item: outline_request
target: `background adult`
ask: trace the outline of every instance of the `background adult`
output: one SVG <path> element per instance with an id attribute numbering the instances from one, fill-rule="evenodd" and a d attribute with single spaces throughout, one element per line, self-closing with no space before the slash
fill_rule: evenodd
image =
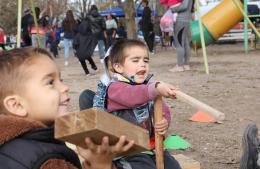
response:
<path id="1" fill-rule="evenodd" d="M 172 12 L 177 12 L 178 14 L 176 21 L 174 25 L 174 36 L 175 44 L 177 52 L 177 64 L 169 71 L 173 72 L 181 72 L 186 70 L 190 70 L 190 62 L 189 64 L 191 52 L 190 44 L 191 40 L 190 23 L 192 19 L 192 13 L 194 9 L 194 0 L 183 0 L 181 4 L 172 8 L 171 7 Z"/>
<path id="2" fill-rule="evenodd" d="M 46 46 L 46 29 L 47 23 L 43 15 L 47 9 L 48 8 L 43 8 L 45 9 L 41 11 L 39 7 L 35 7 L 36 18 L 38 23 L 38 32 L 34 22 L 34 18 L 32 17 L 30 18 L 29 23 L 29 30 L 32 42 L 32 46 L 34 47 L 38 47 L 45 48 Z"/>
<path id="3" fill-rule="evenodd" d="M 153 24 L 151 20 L 151 12 L 152 14 L 150 7 L 149 9 L 149 4 L 148 0 L 143 0 L 142 3 L 143 8 L 144 6 L 142 17 L 141 24 L 140 22 L 142 32 L 143 32 L 144 39 L 147 45 L 150 52 L 153 53 L 154 43 L 154 37 L 153 28 Z"/>
<path id="4" fill-rule="evenodd" d="M 106 24 L 104 18 L 98 13 L 98 9 L 96 5 L 92 5 L 90 9 L 89 14 L 87 16 L 91 23 L 91 30 L 94 35 L 97 39 L 98 43 L 98 47 L 99 55 L 101 63 L 103 63 L 105 55 L 105 50 L 104 35 L 106 27 Z"/>
<path id="5" fill-rule="evenodd" d="M 105 37 L 106 41 L 106 52 L 108 49 L 113 43 L 116 37 L 117 24 L 115 20 L 115 18 L 114 20 L 111 14 L 110 14 L 107 16 L 106 25 Z"/>
<path id="6" fill-rule="evenodd" d="M 66 67 L 69 63 L 68 61 L 70 53 L 70 49 L 72 48 L 72 44 L 74 36 L 74 31 L 77 25 L 75 20 L 74 17 L 72 10 L 68 10 L 66 13 L 66 16 L 63 22 L 62 26 L 62 30 L 64 41 L 64 64 Z"/>
<path id="7" fill-rule="evenodd" d="M 24 16 L 22 17 L 21 24 L 22 32 L 23 46 L 31 46 L 32 44 L 30 35 L 29 30 L 30 23 L 29 23 L 32 18 L 31 12 L 30 9 L 25 9 L 24 12 Z"/>
<path id="8" fill-rule="evenodd" d="M 92 58 L 92 56 L 94 52 L 94 50 L 98 42 L 97 39 L 91 30 L 91 22 L 87 16 L 80 24 L 77 30 L 78 31 L 77 34 L 76 34 L 73 42 L 73 46 L 76 51 L 76 56 L 77 56 L 86 75 L 89 76 L 90 74 L 89 69 L 88 71 L 87 65 L 85 60 L 88 60 L 89 64 L 90 64 L 92 69 L 96 71 L 97 70 L 97 66 L 96 66 L 94 61 Z"/>

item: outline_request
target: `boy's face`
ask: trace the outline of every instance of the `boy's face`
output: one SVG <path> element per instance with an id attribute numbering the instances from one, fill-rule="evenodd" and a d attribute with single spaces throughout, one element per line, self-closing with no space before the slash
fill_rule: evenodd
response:
<path id="1" fill-rule="evenodd" d="M 24 86 L 24 92 L 22 92 L 21 96 L 25 111 L 27 112 L 27 117 L 36 120 L 40 121 L 46 124 L 51 124 L 57 116 L 63 115 L 67 113 L 67 108 L 70 98 L 69 100 L 68 94 L 69 88 L 61 82 L 60 74 L 55 64 L 51 59 L 46 56 L 40 55 L 35 61 L 35 62 L 26 69 L 26 73 L 28 73 L 30 77 L 26 81 Z"/>
<path id="2" fill-rule="evenodd" d="M 144 82 L 149 72 L 149 60 L 148 53 L 145 47 L 133 46 L 132 47 L 125 49 L 124 53 L 126 56 L 123 66 L 122 64 L 118 64 L 114 65 L 114 68 L 116 71 L 129 79 L 133 79 L 131 78 L 134 77 L 135 82 L 140 84 Z"/>

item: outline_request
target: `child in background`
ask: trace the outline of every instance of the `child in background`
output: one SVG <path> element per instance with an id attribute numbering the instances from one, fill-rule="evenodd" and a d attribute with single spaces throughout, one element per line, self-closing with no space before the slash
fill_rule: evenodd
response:
<path id="1" fill-rule="evenodd" d="M 100 168 L 105 169 L 110 169 L 114 168 L 112 160 L 118 153 L 126 151 L 133 145 L 133 141 L 129 141 L 126 145 L 126 139 L 123 135 L 115 146 L 108 146 L 108 137 L 104 137 L 101 145 L 96 145 L 88 138 L 84 139 L 88 148 L 88 154 L 85 149 L 80 149 L 80 155 L 86 158 L 82 167 L 76 153 L 70 149 L 61 141 L 55 139 L 53 124 L 55 119 L 59 116 L 67 114 L 67 107 L 70 101 L 68 94 L 69 88 L 62 83 L 59 70 L 52 59 L 50 54 L 46 50 L 38 48 L 23 48 L 12 50 L 8 52 L 3 52 L 0 57 L 0 140 L 0 158 L 1 168 L 38 169 L 79 169 L 84 168 L 93 169 Z M 27 152 L 26 156 L 23 155 Z"/>
<path id="2" fill-rule="evenodd" d="M 181 4 L 182 0 L 160 0 L 160 3 L 168 8 L 171 8 L 179 6 Z M 176 20 L 178 15 L 179 14 L 175 12 L 174 14 L 173 12 L 173 19 L 175 23 Z"/>
<path id="3" fill-rule="evenodd" d="M 167 132 L 170 122 L 170 114 L 169 109 L 164 102 L 163 105 L 163 120 L 153 125 L 153 100 L 159 95 L 170 98 L 175 98 L 175 87 L 171 85 L 161 82 L 150 83 L 149 80 L 152 77 L 149 74 L 149 59 L 147 47 L 143 42 L 136 40 L 126 40 L 118 40 L 112 47 L 109 58 L 112 67 L 113 73 L 112 79 L 108 86 L 102 91 L 104 101 L 103 108 L 115 115 L 148 130 L 151 138 L 151 149 L 154 149 L 154 132 L 157 132 L 164 137 Z M 115 161 L 115 163 L 118 169 L 124 168 L 130 165 L 132 169 L 156 169 L 154 154 L 142 153 L 133 155 L 124 157 Z M 180 169 L 178 162 L 170 155 L 168 151 L 164 151 L 164 161 L 165 169 Z M 95 99 L 94 104 L 95 106 Z"/>

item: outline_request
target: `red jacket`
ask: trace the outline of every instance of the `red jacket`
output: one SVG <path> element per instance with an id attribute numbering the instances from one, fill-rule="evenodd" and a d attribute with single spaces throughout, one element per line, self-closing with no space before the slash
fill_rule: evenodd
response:
<path id="1" fill-rule="evenodd" d="M 1 29 L 0 32 L 0 44 L 4 44 L 5 42 L 4 37 L 4 33 Z"/>

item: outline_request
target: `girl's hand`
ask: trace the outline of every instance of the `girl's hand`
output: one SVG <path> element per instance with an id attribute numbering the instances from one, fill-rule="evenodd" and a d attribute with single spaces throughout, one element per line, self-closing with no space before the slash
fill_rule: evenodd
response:
<path id="1" fill-rule="evenodd" d="M 166 98 L 170 98 L 175 99 L 176 97 L 176 93 L 175 93 L 177 89 L 177 88 L 172 85 L 162 82 L 157 82 L 155 88 L 156 86 L 156 88 L 160 95 L 166 97 Z"/>
<path id="2" fill-rule="evenodd" d="M 155 132 L 156 132 L 161 135 L 165 136 L 167 132 L 169 126 L 168 122 L 164 117 L 162 120 L 156 123 L 155 122 L 154 129 L 155 127 Z"/>
<path id="3" fill-rule="evenodd" d="M 106 137 L 103 137 L 101 145 L 96 145 L 95 142 L 94 144 L 90 138 L 86 138 L 85 141 L 87 149 L 84 149 L 80 147 L 77 147 L 80 156 L 84 158 L 86 161 L 87 166 L 91 167 L 93 169 L 100 169 L 98 168 L 106 169 L 110 169 L 113 167 L 112 162 L 113 158 L 114 158 L 119 154 L 127 151 L 133 146 L 134 142 L 135 141 L 127 141 L 125 136 L 121 136 L 119 140 L 115 145 L 111 146 L 109 144 L 109 139 L 106 135 Z"/>

